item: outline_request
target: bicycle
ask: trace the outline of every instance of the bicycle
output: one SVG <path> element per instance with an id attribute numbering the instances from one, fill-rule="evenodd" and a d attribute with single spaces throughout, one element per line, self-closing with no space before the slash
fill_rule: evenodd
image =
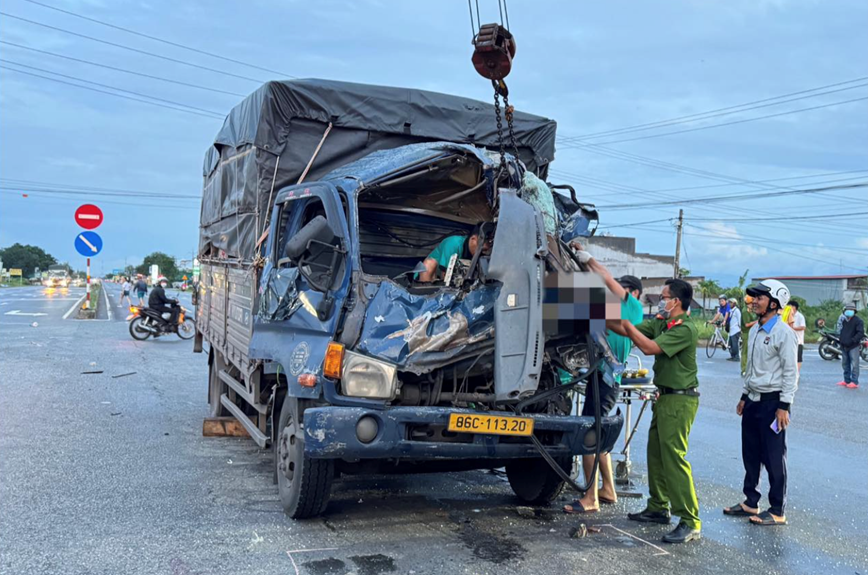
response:
<path id="1" fill-rule="evenodd" d="M 729 352 L 729 338 L 723 336 L 720 329 L 722 324 L 719 322 L 714 322 L 715 329 L 713 335 L 708 340 L 706 346 L 706 353 L 708 358 L 713 358 L 715 351 L 719 348 Z"/>

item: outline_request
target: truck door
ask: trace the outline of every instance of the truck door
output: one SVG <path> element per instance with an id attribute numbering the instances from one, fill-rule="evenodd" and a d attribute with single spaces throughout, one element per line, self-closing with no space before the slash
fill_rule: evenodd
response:
<path id="1" fill-rule="evenodd" d="M 347 255 L 349 234 L 346 215 L 338 191 L 332 184 L 318 182 L 285 188 L 278 193 L 273 210 L 264 266 L 261 276 L 251 349 L 251 358 L 276 361 L 280 364 L 289 382 L 291 394 L 300 397 L 315 397 L 319 395 L 320 382 L 314 387 L 301 387 L 296 383 L 300 374 L 321 374 L 326 347 L 334 337 L 349 287 L 351 261 Z"/>

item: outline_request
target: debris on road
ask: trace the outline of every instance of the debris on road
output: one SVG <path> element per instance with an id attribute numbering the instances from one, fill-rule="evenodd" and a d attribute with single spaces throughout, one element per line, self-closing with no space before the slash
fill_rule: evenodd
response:
<path id="1" fill-rule="evenodd" d="M 38 327 L 39 323 L 34 321 L 31 325 L 31 327 Z"/>
<path id="2" fill-rule="evenodd" d="M 115 379 L 136 374 L 137 372 L 133 371 L 135 372 L 121 373 L 123 374 L 113 375 L 112 378 Z"/>
<path id="3" fill-rule="evenodd" d="M 588 534 L 588 528 L 584 523 L 580 523 L 578 527 L 572 528 L 569 533 L 569 537 L 572 538 L 577 539 L 586 537 Z"/>
<path id="4" fill-rule="evenodd" d="M 84 371 L 80 373 L 82 374 L 101 374 L 105 372 L 102 370 L 91 370 L 89 371 Z"/>
<path id="5" fill-rule="evenodd" d="M 114 412 L 110 413 L 110 416 L 116 416 L 122 414 L 122 412 Z"/>
<path id="6" fill-rule="evenodd" d="M 516 512 L 519 516 L 527 518 L 534 518 L 536 514 L 533 508 L 522 506 L 516 507 Z"/>

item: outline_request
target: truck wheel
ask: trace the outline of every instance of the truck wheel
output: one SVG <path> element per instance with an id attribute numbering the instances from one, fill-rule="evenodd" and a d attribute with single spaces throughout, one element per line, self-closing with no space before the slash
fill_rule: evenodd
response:
<path id="1" fill-rule="evenodd" d="M 565 483 L 544 459 L 525 460 L 517 460 L 506 465 L 506 472 L 508 480 L 515 494 L 525 502 L 538 505 L 550 503 L 560 495 Z M 569 474 L 571 470 L 572 461 L 570 457 L 562 457 L 556 459 L 562 470 Z"/>
<path id="2" fill-rule="evenodd" d="M 334 474 L 334 464 L 333 460 L 312 459 L 304 454 L 304 429 L 299 417 L 299 403 L 297 398 L 287 397 L 283 403 L 279 420 L 275 457 L 279 496 L 285 511 L 292 519 L 299 519 L 313 517 L 322 513 L 327 506 Z"/>
<path id="3" fill-rule="evenodd" d="M 226 389 L 226 385 L 218 376 L 219 371 L 223 363 L 219 360 L 219 355 L 215 353 L 215 355 L 212 359 L 209 371 L 209 417 L 220 417 L 230 415 L 229 411 L 222 405 L 220 398 Z"/>

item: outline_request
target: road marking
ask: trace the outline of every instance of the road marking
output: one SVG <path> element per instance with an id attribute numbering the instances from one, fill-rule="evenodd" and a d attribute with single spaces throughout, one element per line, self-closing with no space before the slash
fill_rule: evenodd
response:
<path id="1" fill-rule="evenodd" d="M 83 234 L 80 234 L 79 239 L 84 243 L 95 253 L 97 253 L 98 249 L 90 242 L 87 239 Z"/>
<path id="2" fill-rule="evenodd" d="M 293 566 L 295 571 L 295 575 L 300 575 L 299 569 L 292 555 L 294 553 L 316 552 L 331 551 L 337 550 L 337 548 L 322 548 L 318 549 L 303 549 L 299 550 L 287 551 L 286 552 Z"/>
<path id="3" fill-rule="evenodd" d="M 111 321 L 112 319 L 112 311 L 108 295 L 108 290 L 104 288 L 103 287 L 103 292 L 105 297 L 106 303 L 106 307 L 108 315 L 108 320 Z"/>
<path id="4" fill-rule="evenodd" d="M 650 546 L 659 551 L 653 555 L 656 556 L 670 555 L 670 553 L 664 549 L 650 542 L 618 528 L 613 525 L 609 524 L 604 524 L 599 527 L 608 527 L 617 531 L 622 534 L 637 540 L 646 544 Z"/>
<path id="5" fill-rule="evenodd" d="M 34 317 L 47 315 L 46 313 L 38 312 L 32 313 L 34 312 L 23 312 L 20 310 L 11 310 L 13 311 L 6 312 L 5 315 L 20 316 L 34 316 Z"/>
<path id="6" fill-rule="evenodd" d="M 81 296 L 81 298 L 63 315 L 62 319 L 66 320 L 72 313 L 74 311 L 79 307 L 84 300 L 87 294 L 85 294 Z"/>

